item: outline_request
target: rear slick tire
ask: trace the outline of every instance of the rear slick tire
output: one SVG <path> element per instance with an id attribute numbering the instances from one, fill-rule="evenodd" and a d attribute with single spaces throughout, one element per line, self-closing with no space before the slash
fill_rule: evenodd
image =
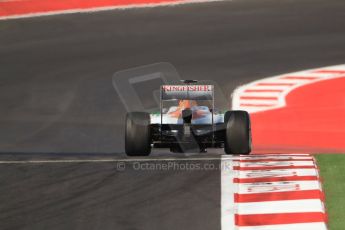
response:
<path id="1" fill-rule="evenodd" d="M 227 111 L 224 116 L 225 131 L 224 150 L 226 154 L 241 154 L 246 155 L 251 152 L 252 142 L 251 132 L 250 117 L 247 111 Z"/>
<path id="2" fill-rule="evenodd" d="M 125 151 L 128 156 L 148 156 L 151 151 L 151 140 L 150 119 L 150 115 L 145 112 L 128 112 L 126 118 L 125 142 Z"/>

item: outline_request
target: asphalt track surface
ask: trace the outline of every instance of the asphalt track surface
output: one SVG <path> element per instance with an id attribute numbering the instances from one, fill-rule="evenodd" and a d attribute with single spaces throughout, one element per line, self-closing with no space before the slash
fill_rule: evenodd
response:
<path id="1" fill-rule="evenodd" d="M 90 14 L 74 14 L 5 21 L 0 21 L 0 137 L 1 162 L 11 159 L 41 159 L 52 158 L 83 159 L 123 158 L 123 135 L 125 110 L 110 82 L 114 72 L 132 67 L 164 61 L 172 63 L 184 78 L 211 79 L 223 86 L 223 90 L 229 96 L 235 87 L 253 80 L 286 72 L 344 63 L 345 55 L 345 2 L 341 0 L 320 1 L 316 0 L 239 0 L 178 6 L 103 12 Z M 114 162 L 81 163 L 0 164 L 0 217 L 1 229 L 220 229 L 220 184 L 219 171 L 147 171 L 133 170 L 129 164 L 125 171 L 118 171 Z M 219 157 L 219 152 L 210 152 L 209 156 Z M 153 155 L 165 155 L 156 151 Z M 217 160 L 210 160 L 217 165 Z"/>

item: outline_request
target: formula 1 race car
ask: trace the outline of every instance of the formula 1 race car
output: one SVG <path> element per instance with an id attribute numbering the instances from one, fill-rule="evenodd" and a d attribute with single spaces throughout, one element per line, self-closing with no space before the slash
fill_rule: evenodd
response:
<path id="1" fill-rule="evenodd" d="M 214 107 L 214 86 L 197 84 L 196 80 L 183 80 L 182 84 L 170 85 L 162 85 L 160 93 L 160 112 L 155 114 L 151 114 L 144 112 L 128 112 L 126 118 L 125 145 L 126 154 L 130 156 L 146 156 L 150 154 L 152 147 L 157 148 L 169 148 L 173 152 L 205 152 L 207 148 L 224 148 L 225 154 L 249 154 L 251 150 L 251 131 L 249 114 L 245 111 L 226 111 L 225 113 L 217 112 Z"/>

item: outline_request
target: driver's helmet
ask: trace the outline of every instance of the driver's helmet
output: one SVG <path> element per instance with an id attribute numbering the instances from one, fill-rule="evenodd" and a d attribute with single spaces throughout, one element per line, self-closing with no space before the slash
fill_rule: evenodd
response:
<path id="1" fill-rule="evenodd" d="M 197 106 L 197 102 L 194 100 L 180 100 L 179 103 L 178 108 L 182 111 L 184 109 L 190 109 L 195 106 Z"/>
<path id="2" fill-rule="evenodd" d="M 174 111 L 167 112 L 170 116 L 178 118 L 181 117 L 182 111 L 182 110 L 186 109 L 190 109 L 194 107 L 195 106 L 197 106 L 197 102 L 194 100 L 179 100 L 178 105 Z"/>

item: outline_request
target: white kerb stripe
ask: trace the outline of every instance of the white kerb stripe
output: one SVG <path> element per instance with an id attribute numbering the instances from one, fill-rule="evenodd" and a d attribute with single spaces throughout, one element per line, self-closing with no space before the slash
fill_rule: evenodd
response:
<path id="1" fill-rule="evenodd" d="M 245 92 L 240 96 L 245 96 L 260 97 L 277 97 L 282 93 L 280 92 Z"/>
<path id="2" fill-rule="evenodd" d="M 321 190 L 320 182 L 318 181 L 291 181 L 287 182 L 276 182 L 262 183 L 264 182 L 256 183 L 242 183 L 239 187 L 238 193 L 241 194 L 261 193 L 278 192 L 298 191 L 305 190 Z"/>
<path id="3" fill-rule="evenodd" d="M 271 156 L 267 155 L 263 156 L 259 155 L 260 156 L 250 157 L 244 157 L 244 156 L 239 158 L 241 160 L 256 160 L 267 159 L 288 160 L 294 160 L 292 159 L 301 160 L 312 160 L 315 158 L 308 156 L 277 156 L 275 155 Z M 237 158 L 233 158 L 236 159 L 238 159 Z"/>
<path id="4" fill-rule="evenodd" d="M 241 230 L 327 230 L 327 227 L 325 223 L 321 222 L 317 222 L 313 223 L 308 223 L 292 224 L 272 225 L 253 226 L 239 227 L 236 229 Z"/>
<path id="5" fill-rule="evenodd" d="M 234 203 L 234 193 L 237 193 L 237 185 L 233 183 L 233 178 L 237 177 L 236 173 L 232 168 L 232 160 L 230 159 L 223 159 L 222 157 L 221 174 L 221 229 L 226 230 L 235 229 L 234 214 L 235 214 Z"/>
<path id="6" fill-rule="evenodd" d="M 284 176 L 282 177 L 289 176 L 318 176 L 318 174 L 317 170 L 313 169 L 286 169 L 282 170 L 253 170 L 239 171 L 239 178 L 253 178 L 272 177 L 279 177 Z"/>
<path id="7" fill-rule="evenodd" d="M 240 165 L 242 167 L 263 167 L 268 166 L 266 167 L 284 166 L 313 166 L 315 165 L 313 161 L 274 161 L 264 161 L 260 162 L 241 162 Z"/>
<path id="8" fill-rule="evenodd" d="M 308 199 L 304 200 L 299 200 L 277 201 L 259 202 L 237 203 L 237 214 L 241 215 L 250 214 L 262 214 L 285 213 L 290 213 L 313 212 L 324 212 L 324 208 L 322 203 L 320 199 Z"/>

